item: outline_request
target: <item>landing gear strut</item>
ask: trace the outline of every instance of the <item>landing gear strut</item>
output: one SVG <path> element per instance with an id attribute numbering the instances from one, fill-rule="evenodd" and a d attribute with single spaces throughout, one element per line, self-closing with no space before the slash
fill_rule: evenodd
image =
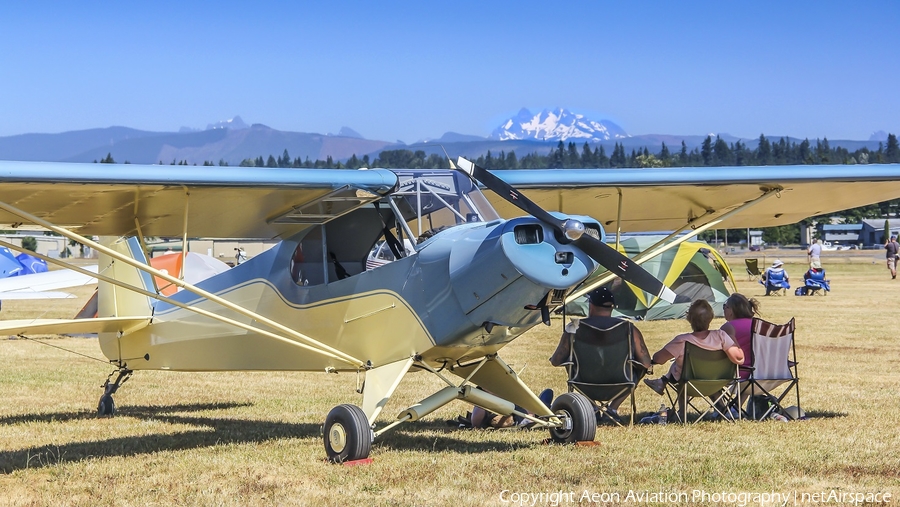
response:
<path id="1" fill-rule="evenodd" d="M 102 417 L 110 417 L 114 415 L 116 411 L 115 404 L 112 396 L 118 389 L 122 385 L 131 377 L 133 371 L 124 367 L 119 367 L 117 370 L 110 373 L 102 387 L 104 389 L 104 393 L 100 398 L 97 411 L 98 415 Z M 111 381 L 114 375 L 117 375 L 115 381 Z"/>

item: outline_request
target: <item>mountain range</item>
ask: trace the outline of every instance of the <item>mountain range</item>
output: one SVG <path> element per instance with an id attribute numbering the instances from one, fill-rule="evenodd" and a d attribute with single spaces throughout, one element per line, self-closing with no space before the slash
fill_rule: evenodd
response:
<path id="1" fill-rule="evenodd" d="M 589 143 L 603 145 L 609 154 L 615 142 L 623 145 L 627 151 L 646 148 L 656 153 L 664 142 L 672 152 L 678 152 L 683 141 L 689 150 L 699 146 L 707 135 L 629 135 L 619 126 L 608 120 L 595 120 L 562 108 L 547 110 L 534 114 L 523 108 L 517 115 L 506 120 L 487 137 L 448 132 L 438 139 L 422 140 L 412 144 L 366 139 L 350 127 L 342 127 L 337 134 L 325 134 L 279 131 L 260 124 L 247 125 L 240 117 L 208 124 L 205 130 L 183 127 L 177 132 L 152 132 L 123 127 L 111 127 L 51 134 L 28 134 L 0 137 L 0 160 L 87 162 L 97 161 L 111 155 L 115 161 L 146 164 L 182 162 L 193 164 L 224 161 L 230 165 L 238 165 L 243 159 L 272 156 L 281 157 L 286 150 L 291 158 L 318 160 L 345 160 L 353 156 L 374 158 L 384 149 L 423 150 L 427 155 L 444 153 L 476 157 L 490 151 L 494 153 L 515 151 L 519 156 L 532 153 L 546 154 L 560 142 Z M 832 146 L 842 146 L 851 151 L 864 147 L 877 149 L 883 133 L 878 132 L 868 141 L 850 141 L 828 140 Z M 726 134 L 718 135 L 729 144 L 740 140 L 753 149 L 759 139 L 742 139 Z"/>

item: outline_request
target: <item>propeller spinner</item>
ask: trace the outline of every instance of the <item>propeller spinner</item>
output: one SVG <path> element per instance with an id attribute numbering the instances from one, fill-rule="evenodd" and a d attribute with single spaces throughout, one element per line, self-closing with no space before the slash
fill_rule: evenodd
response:
<path id="1" fill-rule="evenodd" d="M 601 265 L 627 282 L 670 303 L 674 302 L 676 294 L 650 273 L 629 258 L 598 239 L 584 233 L 585 229 L 584 224 L 574 219 L 560 219 L 553 216 L 510 185 L 490 172 L 459 156 L 456 168 L 478 181 L 523 211 L 552 227 L 573 244 L 579 248 Z"/>

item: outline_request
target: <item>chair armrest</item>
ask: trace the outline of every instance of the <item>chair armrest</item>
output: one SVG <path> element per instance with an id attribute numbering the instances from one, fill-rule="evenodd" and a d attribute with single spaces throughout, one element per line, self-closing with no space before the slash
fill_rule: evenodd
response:
<path id="1" fill-rule="evenodd" d="M 648 375 L 653 373 L 653 367 L 652 363 L 649 367 L 644 366 L 641 362 L 633 359 L 629 359 L 628 362 L 634 367 L 640 368 L 644 370 L 645 370 Z"/>

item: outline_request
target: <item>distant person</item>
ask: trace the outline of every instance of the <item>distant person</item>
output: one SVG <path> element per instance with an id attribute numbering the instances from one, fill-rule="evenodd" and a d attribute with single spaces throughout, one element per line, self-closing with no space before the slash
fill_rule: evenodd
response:
<path id="1" fill-rule="evenodd" d="M 247 256 L 245 250 L 242 248 L 235 248 L 236 253 L 235 254 L 235 265 L 239 265 L 247 261 Z"/>
<path id="2" fill-rule="evenodd" d="M 804 280 L 816 280 L 824 276 L 824 268 L 822 268 L 821 263 L 816 261 L 810 262 L 810 268 L 804 275 Z"/>
<path id="3" fill-rule="evenodd" d="M 606 329 L 626 320 L 610 316 L 616 305 L 616 301 L 611 291 L 607 287 L 602 287 L 588 293 L 589 307 L 587 318 L 600 319 L 599 325 Z M 638 328 L 632 325 L 632 348 L 633 360 L 638 362 L 641 366 L 635 365 L 634 371 L 635 375 L 634 382 L 639 382 L 650 368 L 651 364 L 651 359 L 642 334 Z M 555 351 L 550 358 L 550 363 L 554 366 L 564 366 L 570 357 L 571 339 L 578 329 L 579 319 L 572 322 L 566 326 Z M 631 392 L 625 392 L 609 402 L 607 413 L 612 417 L 618 419 L 618 407 L 630 396 Z"/>
<path id="4" fill-rule="evenodd" d="M 896 279 L 896 264 L 899 259 L 900 261 L 900 247 L 896 240 L 896 236 L 891 235 L 890 239 L 885 245 L 887 266 L 891 273 L 892 279 Z"/>
<path id="5" fill-rule="evenodd" d="M 821 262 L 820 259 L 822 248 L 821 244 L 821 240 L 817 239 L 808 247 L 808 262 Z"/>
<path id="6" fill-rule="evenodd" d="M 770 267 L 766 269 L 762 276 L 762 281 L 766 288 L 766 296 L 770 295 L 770 291 L 790 288 L 789 283 L 789 276 L 783 267 L 783 263 L 780 259 L 776 259 Z"/>
<path id="7" fill-rule="evenodd" d="M 755 299 L 749 298 L 739 293 L 732 293 L 723 305 L 723 310 L 726 321 L 720 329 L 726 332 L 737 344 L 743 352 L 744 358 L 742 365 L 746 367 L 752 364 L 751 326 L 753 317 L 759 316 L 759 302 Z M 741 369 L 740 374 L 741 378 L 747 379 L 750 373 L 749 369 Z"/>
<path id="8" fill-rule="evenodd" d="M 804 286 L 799 288 L 798 289 L 797 295 L 810 295 L 814 294 L 816 290 L 823 289 L 827 292 L 830 291 L 829 281 L 825 279 L 825 271 L 820 262 L 810 262 L 810 268 L 804 275 Z"/>

